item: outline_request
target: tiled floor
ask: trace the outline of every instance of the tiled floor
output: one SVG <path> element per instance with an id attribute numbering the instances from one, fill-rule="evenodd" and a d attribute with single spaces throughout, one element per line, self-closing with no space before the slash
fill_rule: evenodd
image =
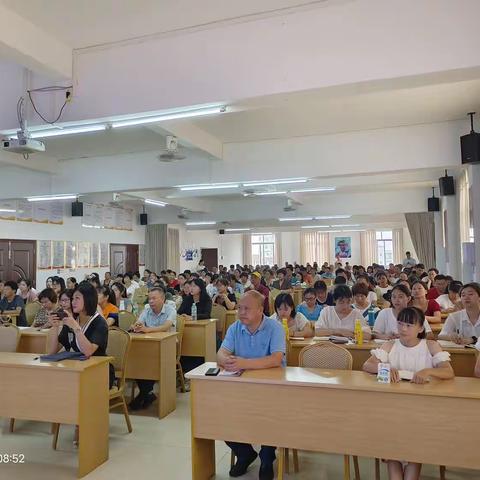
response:
<path id="1" fill-rule="evenodd" d="M 143 414 L 131 416 L 134 432 L 128 435 L 123 415 L 112 414 L 110 418 L 110 457 L 109 461 L 84 478 L 90 480 L 150 480 L 154 479 L 171 480 L 189 480 L 191 476 L 190 453 L 190 435 L 189 394 L 177 394 L 177 411 L 160 421 L 155 416 L 155 404 Z M 16 421 L 16 430 L 12 435 L 8 431 L 7 420 L 4 420 L 0 434 L 0 453 L 23 453 L 25 457 L 25 465 L 8 465 L 0 464 L 0 480 L 54 480 L 75 479 L 77 458 L 73 445 L 73 427 L 61 426 L 58 450 L 53 452 L 51 445 L 50 425 L 36 422 Z M 343 480 L 343 458 L 339 456 L 300 452 L 300 473 L 285 477 L 297 480 Z M 223 442 L 216 443 L 217 474 L 216 479 L 224 480 L 229 479 L 230 452 Z M 480 478 L 480 472 L 453 470 L 447 470 L 447 480 L 471 480 Z M 360 463 L 362 480 L 373 480 L 373 460 L 361 458 Z M 422 479 L 439 479 L 438 467 L 424 466 Z M 242 479 L 246 480 L 258 479 L 258 459 Z M 388 479 L 382 464 L 382 479 Z"/>

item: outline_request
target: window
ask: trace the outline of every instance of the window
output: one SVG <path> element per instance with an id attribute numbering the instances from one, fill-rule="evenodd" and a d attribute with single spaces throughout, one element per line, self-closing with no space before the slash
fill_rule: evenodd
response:
<path id="1" fill-rule="evenodd" d="M 251 234 L 252 258 L 252 263 L 255 267 L 255 265 L 274 265 L 275 234 Z"/>
<path id="2" fill-rule="evenodd" d="M 378 257 L 378 263 L 381 265 L 387 266 L 391 263 L 393 263 L 393 250 L 392 231 L 377 231 L 376 234 L 377 247 Z"/>

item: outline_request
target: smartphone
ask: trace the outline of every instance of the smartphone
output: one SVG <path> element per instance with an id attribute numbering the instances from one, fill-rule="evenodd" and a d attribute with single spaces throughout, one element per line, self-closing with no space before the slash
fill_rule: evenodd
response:
<path id="1" fill-rule="evenodd" d="M 217 376 L 219 374 L 220 370 L 219 368 L 210 368 L 206 371 L 205 375 L 208 376 Z"/>
<path id="2" fill-rule="evenodd" d="M 58 311 L 54 313 L 59 319 L 59 320 L 63 320 L 66 316 L 67 318 L 67 313 L 63 310 L 58 310 Z"/>

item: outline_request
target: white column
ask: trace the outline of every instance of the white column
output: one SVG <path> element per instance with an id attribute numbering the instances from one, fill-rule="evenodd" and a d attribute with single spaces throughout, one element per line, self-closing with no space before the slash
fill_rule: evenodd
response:
<path id="1" fill-rule="evenodd" d="M 470 199 L 473 218 L 474 237 L 475 253 L 475 267 L 474 278 L 478 283 L 480 280 L 480 268 L 478 264 L 480 260 L 480 164 L 470 165 L 469 174 L 469 179 L 471 187 L 471 197 Z"/>
<path id="2" fill-rule="evenodd" d="M 434 213 L 435 237 L 435 245 L 436 267 L 441 273 L 446 272 L 446 256 L 445 247 L 443 241 L 443 212 L 442 210 Z M 427 269 L 431 266 L 426 266 Z"/>

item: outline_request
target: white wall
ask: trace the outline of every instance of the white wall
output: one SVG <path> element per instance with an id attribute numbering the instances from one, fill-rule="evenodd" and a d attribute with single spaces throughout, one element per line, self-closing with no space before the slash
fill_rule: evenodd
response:
<path id="1" fill-rule="evenodd" d="M 98 229 L 86 228 L 81 226 L 81 217 L 67 217 L 64 217 L 64 225 L 55 225 L 13 221 L 0 220 L 0 238 L 9 239 L 36 240 L 60 240 L 110 243 L 145 244 L 145 228 L 138 225 L 133 225 L 133 231 L 120 231 L 105 229 Z M 93 268 L 85 268 L 50 270 L 36 270 L 36 284 L 39 289 L 44 288 L 46 279 L 50 276 L 55 275 L 59 275 L 65 278 L 73 275 L 77 280 L 82 280 L 85 275 L 93 271 L 98 272 L 102 279 L 104 273 L 109 270 L 109 267 L 100 268 L 97 267 Z M 38 261 L 38 249 L 37 251 L 37 263 Z"/>
<path id="2" fill-rule="evenodd" d="M 287 262 L 291 263 L 296 262 L 300 263 L 300 232 L 281 232 L 281 249 L 282 247 L 281 256 L 282 256 L 281 263 L 282 264 L 278 266 L 283 266 Z"/>
<path id="3" fill-rule="evenodd" d="M 403 227 L 403 242 L 404 252 L 402 252 L 402 259 L 404 258 L 404 254 L 406 251 L 410 251 L 413 258 L 417 259 L 418 262 L 418 257 L 415 250 L 409 231 L 407 227 Z M 427 265 L 426 268 L 430 268 Z"/>

